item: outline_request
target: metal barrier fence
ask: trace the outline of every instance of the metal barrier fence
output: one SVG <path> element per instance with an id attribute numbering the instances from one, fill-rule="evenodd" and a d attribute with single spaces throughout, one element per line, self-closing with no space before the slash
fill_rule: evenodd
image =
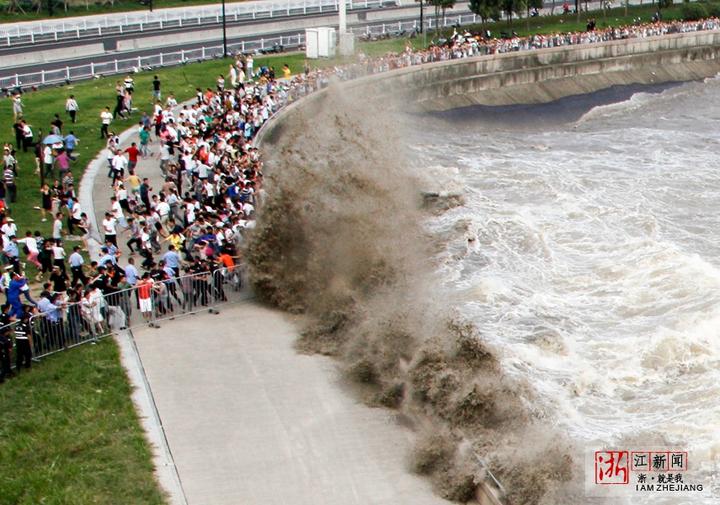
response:
<path id="1" fill-rule="evenodd" d="M 33 359 L 37 359 L 111 335 L 114 331 L 148 325 L 159 328 L 159 322 L 204 311 L 218 313 L 218 306 L 248 298 L 248 293 L 244 289 L 244 274 L 240 265 L 230 269 L 224 268 L 157 281 L 147 286 L 140 286 L 102 294 L 98 288 L 88 298 L 84 298 L 79 302 L 57 304 L 53 310 L 32 315 L 27 322 Z M 23 321 L 16 321 L 0 328 L 0 334 L 15 339 L 15 354 L 19 359 L 16 330 Z"/>
<path id="2" fill-rule="evenodd" d="M 23 74 L 17 73 L 13 75 L 0 78 L 0 87 L 7 89 L 19 87 L 43 86 L 63 83 L 67 81 L 77 81 L 101 76 L 131 73 L 152 68 L 172 66 L 218 58 L 222 56 L 223 48 L 222 44 L 171 52 L 162 52 L 154 55 L 142 56 L 74 66 L 67 66 L 63 68 Z M 305 40 L 304 33 L 295 35 L 265 38 L 228 44 L 228 49 L 231 53 L 260 51 L 278 46 L 292 49 L 302 46 Z"/>
<path id="3" fill-rule="evenodd" d="M 46 20 L 41 22 L 25 23 L 0 28 L 0 47 L 95 37 L 117 36 L 123 34 L 216 24 L 220 24 L 222 17 L 221 7 L 217 5 L 197 8 L 177 9 L 165 9 L 158 11 L 129 12 L 124 14 L 116 15 L 69 18 L 59 21 Z M 273 1 L 232 3 L 226 6 L 226 19 L 231 22 L 279 18 L 300 15 L 334 12 L 338 11 L 338 0 L 288 0 L 283 2 Z M 400 0 L 349 0 L 347 9 L 367 9 L 400 6 Z"/>

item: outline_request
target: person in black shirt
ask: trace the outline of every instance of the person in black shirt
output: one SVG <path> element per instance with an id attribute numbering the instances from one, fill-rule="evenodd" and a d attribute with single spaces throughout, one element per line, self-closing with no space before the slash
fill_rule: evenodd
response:
<path id="1" fill-rule="evenodd" d="M 62 135 L 62 130 L 63 122 L 60 118 L 58 114 L 56 114 L 58 113 L 54 114 L 54 118 L 51 122 L 50 124 L 57 129 L 56 134 L 58 135 Z"/>
<path id="2" fill-rule="evenodd" d="M 56 293 L 63 293 L 67 291 L 67 287 L 68 279 L 67 273 L 62 270 L 58 265 L 55 265 L 49 278 L 49 280 L 53 286 L 53 291 Z"/>
<path id="3" fill-rule="evenodd" d="M 153 96 L 156 101 L 160 101 L 161 99 L 161 83 L 157 75 L 153 79 L 152 83 L 153 87 Z"/>
<path id="4" fill-rule="evenodd" d="M 16 121 L 13 125 L 13 127 L 15 134 L 16 141 L 15 144 L 19 150 L 23 145 L 24 134 L 23 133 L 23 125 L 20 121 Z"/>
<path id="5" fill-rule="evenodd" d="M 31 330 L 29 322 L 30 314 L 26 308 L 23 313 L 20 320 L 16 323 L 14 328 L 16 348 L 16 370 L 20 370 L 23 366 L 28 369 L 31 367 L 32 349 L 32 340 Z"/>
<path id="6" fill-rule="evenodd" d="M 11 306 L 8 302 L 2 305 L 2 309 L 0 313 L 0 383 L 4 382 L 6 376 L 12 376 L 11 365 L 12 340 L 10 336 L 12 329 L 11 325 L 12 319 L 10 315 Z"/>
<path id="7" fill-rule="evenodd" d="M 190 268 L 190 271 L 192 275 L 193 288 L 195 295 L 194 304 L 197 305 L 198 297 L 200 298 L 200 304 L 204 306 L 208 305 L 209 285 L 208 281 L 209 273 L 209 269 L 206 263 L 205 263 L 197 256 Z"/>

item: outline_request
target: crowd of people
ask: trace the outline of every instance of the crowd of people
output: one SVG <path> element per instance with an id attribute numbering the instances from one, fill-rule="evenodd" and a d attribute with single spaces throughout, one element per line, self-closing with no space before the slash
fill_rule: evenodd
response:
<path id="1" fill-rule="evenodd" d="M 226 299 L 224 285 L 240 285 L 240 254 L 248 230 L 254 229 L 256 210 L 264 204 L 263 164 L 253 139 L 263 124 L 285 104 L 328 85 L 333 77 L 344 79 L 425 63 L 496 53 L 713 29 L 720 27 L 717 18 L 696 22 L 660 22 L 576 33 L 492 39 L 485 34 L 456 34 L 445 44 L 373 58 L 362 56 L 354 64 L 305 71 L 293 76 L 286 64 L 278 77 L 272 67 L 255 67 L 252 56 L 238 55 L 226 74 L 216 77 L 214 88 L 197 88 L 194 99 L 179 106 L 173 94 L 163 97 L 158 75 L 152 81 L 153 110 L 136 115 L 137 124 L 130 146 L 124 146 L 111 128 L 114 120 L 132 119 L 135 84 L 132 75 L 117 83 L 115 107 L 100 111 L 100 134 L 107 142 L 107 176 L 110 195 L 104 217 L 98 226 L 101 236 L 96 238 L 89 217 L 77 198 L 71 164 L 78 140 L 56 113 L 48 131 L 57 137 L 35 143 L 31 126 L 24 121 L 21 96 L 12 97 L 15 116 L 16 145 L 5 145 L 4 171 L 0 186 L 0 229 L 4 270 L 0 283 L 7 300 L 0 309 L 0 382 L 9 374 L 13 335 L 17 369 L 31 366 L 31 355 L 67 345 L 75 335 L 98 335 L 127 326 L 134 308 L 150 326 L 158 316 L 172 316 L 176 310 Z M 39 231 L 20 233 L 5 207 L 15 201 L 17 168 L 15 149 L 35 149 L 38 167 L 51 183 L 43 184 L 39 192 L 41 220 L 52 219 L 52 235 L 46 238 Z M 25 262 L 33 264 L 38 272 L 35 281 L 41 284 L 34 297 L 25 273 Z M 75 123 L 79 106 L 71 94 L 64 105 L 71 123 Z M 96 240 L 101 242 L 96 259 L 86 259 Z M 69 237 L 83 243 L 66 250 L 65 242 Z"/>

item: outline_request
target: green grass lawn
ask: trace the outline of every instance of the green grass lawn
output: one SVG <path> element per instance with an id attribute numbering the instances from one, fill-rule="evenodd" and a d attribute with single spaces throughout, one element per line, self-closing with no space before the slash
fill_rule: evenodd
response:
<path id="1" fill-rule="evenodd" d="M 96 345 L 86 345 L 44 359 L 0 386 L 0 409 L 2 416 L 0 433 L 0 503 L 18 505 L 59 504 L 75 505 L 96 504 L 100 505 L 165 504 L 164 496 L 154 478 L 151 455 L 130 398 L 131 388 L 119 360 L 118 349 L 112 339 L 105 339 Z"/>

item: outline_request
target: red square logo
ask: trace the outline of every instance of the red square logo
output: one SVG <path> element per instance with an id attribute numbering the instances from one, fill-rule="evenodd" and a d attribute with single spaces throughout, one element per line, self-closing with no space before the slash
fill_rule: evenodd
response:
<path id="1" fill-rule="evenodd" d="M 595 468 L 595 483 L 605 485 L 628 484 L 629 480 L 630 460 L 628 451 L 596 451 L 594 464 Z"/>

